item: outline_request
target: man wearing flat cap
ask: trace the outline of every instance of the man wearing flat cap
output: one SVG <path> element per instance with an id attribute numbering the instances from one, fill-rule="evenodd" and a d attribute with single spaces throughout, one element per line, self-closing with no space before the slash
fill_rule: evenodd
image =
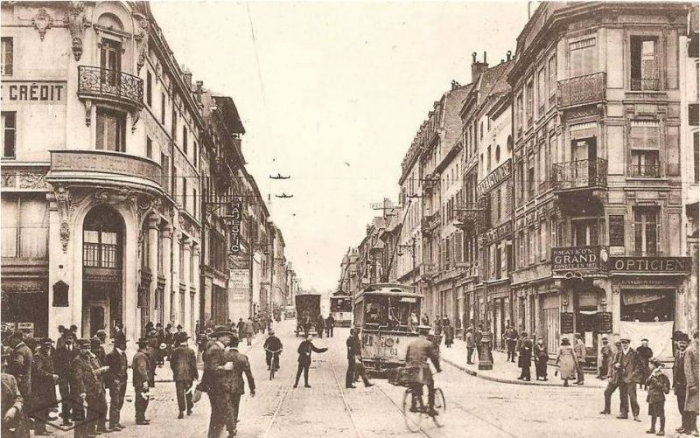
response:
<path id="1" fill-rule="evenodd" d="M 597 377 L 598 379 L 603 380 L 606 378 L 610 364 L 610 361 L 613 355 L 613 350 L 609 344 L 607 335 L 603 335 L 601 339 L 603 345 L 600 350 L 601 359 L 598 376 Z"/>
<path id="2" fill-rule="evenodd" d="M 644 379 L 645 373 L 643 367 L 643 363 L 638 353 L 630 347 L 630 339 L 624 337 L 620 339 L 622 349 L 621 353 L 617 356 L 613 368 L 618 372 L 618 384 L 621 402 L 619 419 L 627 419 L 631 404 L 632 413 L 635 421 L 641 421 L 639 418 L 640 408 L 637 400 L 636 385 Z"/>
<path id="3" fill-rule="evenodd" d="M 49 411 L 56 403 L 56 394 L 55 387 L 59 376 L 55 373 L 53 350 L 53 340 L 49 338 L 44 338 L 40 340 L 39 347 L 34 356 L 32 375 L 33 379 L 32 390 L 35 410 L 30 415 L 36 419 L 35 424 L 35 436 L 48 435 L 46 431 L 46 424 L 49 420 Z"/>
<path id="4" fill-rule="evenodd" d="M 173 373 L 173 379 L 175 383 L 177 400 L 179 412 L 178 419 L 183 419 L 185 410 L 188 416 L 191 415 L 193 406 L 191 387 L 194 380 L 198 380 L 199 376 L 196 364 L 196 354 L 193 349 L 189 348 L 187 344 L 189 337 L 186 332 L 179 332 L 175 337 L 176 346 L 171 353 L 170 365 Z"/>
<path id="5" fill-rule="evenodd" d="M 137 341 L 139 349 L 132 359 L 133 379 L 133 384 L 135 392 L 135 419 L 137 425 L 147 425 L 151 422 L 145 418 L 145 413 L 149 403 L 149 391 L 152 372 L 152 366 L 147 351 L 149 340 L 142 338 Z"/>
<path id="6" fill-rule="evenodd" d="M 233 369 L 233 363 L 226 363 L 225 356 L 225 348 L 230 345 L 234 337 L 234 333 L 226 326 L 216 326 L 211 335 L 213 340 L 207 348 L 204 355 L 204 367 L 202 379 L 198 389 L 207 392 L 210 400 L 211 408 L 210 420 L 207 438 L 218 438 L 226 425 L 230 437 L 235 435 L 236 426 L 233 422 L 233 408 L 231 404 L 231 396 L 233 389 L 231 384 L 230 373 Z"/>
<path id="7" fill-rule="evenodd" d="M 599 413 L 605 415 L 611 413 L 611 402 L 612 394 L 618 389 L 619 373 L 617 369 L 613 368 L 613 365 L 618 362 L 622 353 L 622 346 L 620 341 L 616 341 L 615 344 L 616 349 L 609 362 L 606 372 L 608 383 L 604 392 L 604 398 L 605 404 L 604 410 Z M 622 397 L 620 403 L 622 406 Z"/>
<path id="8" fill-rule="evenodd" d="M 96 435 L 96 424 L 104 419 L 104 415 L 101 402 L 104 397 L 104 388 L 99 377 L 108 369 L 104 367 L 96 367 L 97 363 L 95 358 L 91 351 L 91 339 L 80 339 L 78 343 L 79 353 L 71 363 L 71 390 L 76 395 L 72 398 L 82 406 L 73 409 L 76 426 L 74 430 L 76 438 L 82 438 Z M 86 403 L 87 409 L 82 408 Z"/>

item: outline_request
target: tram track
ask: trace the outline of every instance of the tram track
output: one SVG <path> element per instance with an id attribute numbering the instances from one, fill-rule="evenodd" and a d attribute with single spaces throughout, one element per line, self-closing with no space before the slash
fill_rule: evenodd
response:
<path id="1" fill-rule="evenodd" d="M 279 401 L 276 406 L 271 419 L 263 435 L 263 437 L 267 438 L 268 437 L 273 426 L 278 417 L 284 402 L 293 387 L 294 377 L 294 370 L 292 373 L 292 378 L 288 383 Z"/>

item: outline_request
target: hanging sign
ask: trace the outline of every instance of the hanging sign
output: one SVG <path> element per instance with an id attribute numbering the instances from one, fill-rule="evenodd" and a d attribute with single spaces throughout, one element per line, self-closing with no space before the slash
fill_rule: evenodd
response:
<path id="1" fill-rule="evenodd" d="M 241 249 L 240 242 L 241 220 L 242 207 L 242 203 L 237 202 L 232 204 L 231 225 L 230 229 L 231 233 L 231 244 L 230 251 L 233 253 L 239 253 Z"/>

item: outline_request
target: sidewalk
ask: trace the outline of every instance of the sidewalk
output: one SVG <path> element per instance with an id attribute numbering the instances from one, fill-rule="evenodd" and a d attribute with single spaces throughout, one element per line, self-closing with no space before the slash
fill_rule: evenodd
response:
<path id="1" fill-rule="evenodd" d="M 476 351 L 473 356 L 474 364 L 467 364 L 466 356 L 467 354 L 466 343 L 460 339 L 455 338 L 454 343 L 451 348 L 447 348 L 444 343 L 440 345 L 440 356 L 443 361 L 471 375 L 484 379 L 503 383 L 538 386 L 563 386 L 563 381 L 553 373 L 559 368 L 548 363 L 547 375 L 548 381 L 536 381 L 534 361 L 531 366 L 532 381 L 522 381 L 517 379 L 521 370 L 517 365 L 517 358 L 515 363 L 506 361 L 507 354 L 499 351 L 492 351 L 494 361 L 492 370 L 479 370 Z M 607 385 L 607 381 L 597 379 L 593 373 L 585 375 L 585 385 L 573 385 L 575 387 L 598 389 L 604 389 Z M 573 384 L 573 380 L 568 383 Z"/>

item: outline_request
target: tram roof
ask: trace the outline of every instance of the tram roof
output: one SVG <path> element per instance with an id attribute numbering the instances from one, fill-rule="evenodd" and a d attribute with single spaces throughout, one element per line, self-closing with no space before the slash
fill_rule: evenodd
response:
<path id="1" fill-rule="evenodd" d="M 371 284 L 360 292 L 356 297 L 355 302 L 361 301 L 365 294 L 370 294 L 374 296 L 380 295 L 381 296 L 416 296 L 421 297 L 421 295 L 416 292 L 414 287 L 395 283 L 378 283 L 376 284 Z"/>

